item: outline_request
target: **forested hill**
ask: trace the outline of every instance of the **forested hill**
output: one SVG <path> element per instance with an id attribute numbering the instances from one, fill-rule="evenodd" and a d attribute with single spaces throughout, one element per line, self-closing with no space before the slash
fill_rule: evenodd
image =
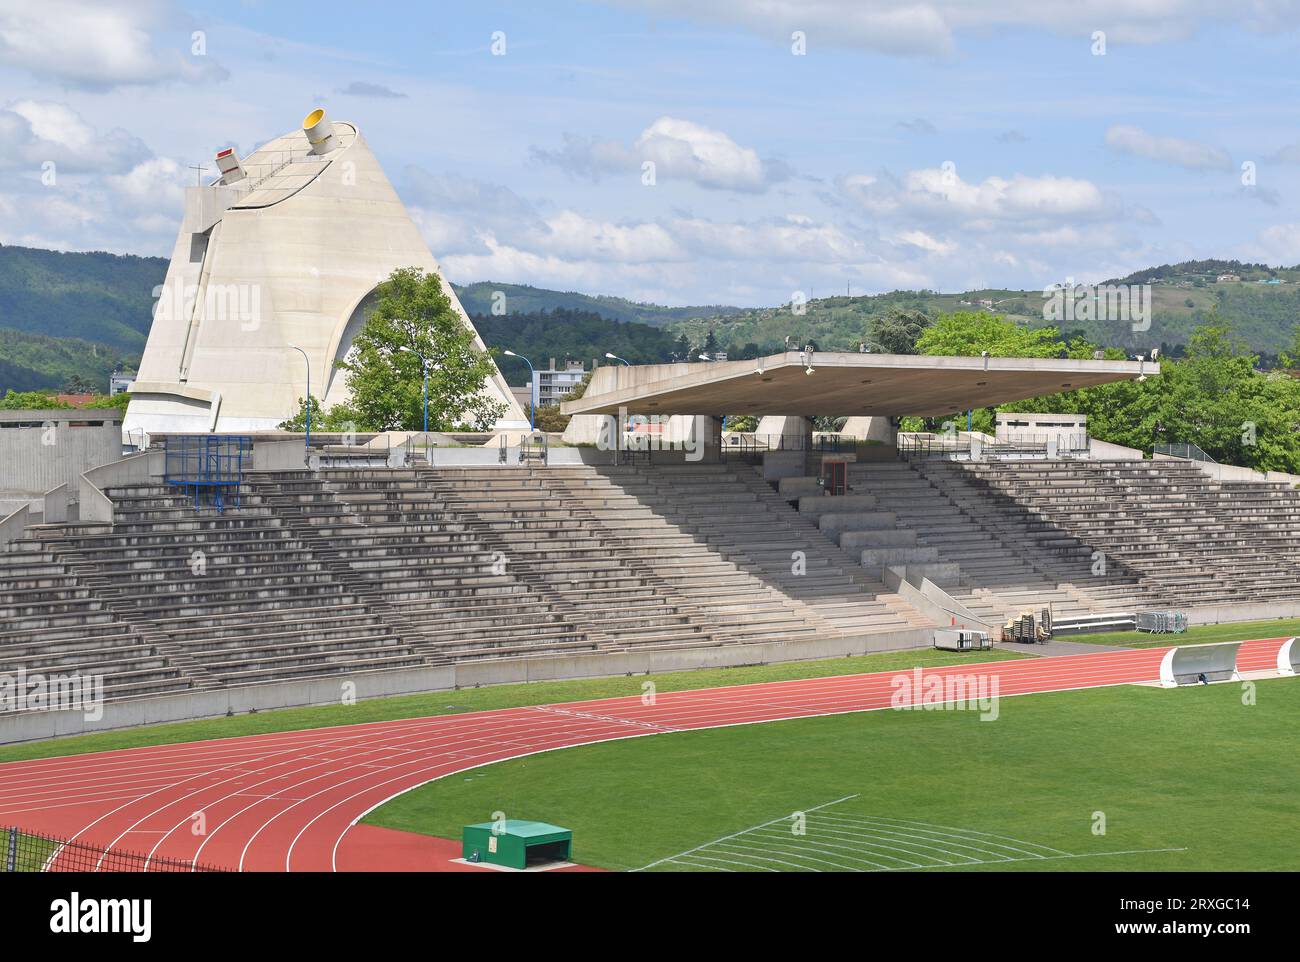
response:
<path id="1" fill-rule="evenodd" d="M 778 350 L 787 336 L 816 342 L 822 350 L 856 349 L 873 316 L 895 309 L 922 310 L 930 314 L 959 310 L 986 310 L 1034 327 L 1042 324 L 1042 291 L 990 290 L 940 294 L 932 291 L 896 292 L 870 296 L 821 298 L 808 303 L 805 314 L 794 316 L 788 304 L 749 309 L 723 305 L 673 307 L 523 285 L 482 282 L 455 287 L 468 313 L 481 317 L 479 328 L 489 346 L 514 350 L 543 366 L 551 356 L 587 361 L 611 351 L 637 363 L 669 360 L 673 353 L 692 356 L 710 342 L 739 356 Z M 113 368 L 134 368 L 143 349 L 151 317 L 153 291 L 165 279 L 166 259 L 102 253 L 67 253 L 0 245 L 0 390 L 56 389 L 75 376 L 104 387 Z M 1191 329 L 1213 316 L 1230 323 L 1235 334 L 1268 357 L 1290 346 L 1300 317 L 1300 267 L 1283 269 L 1234 261 L 1208 260 L 1153 267 L 1114 282 L 1153 285 L 1154 313 L 1151 331 L 1135 335 L 1126 324 L 1076 323 L 1071 326 L 1102 345 L 1138 348 L 1184 344 Z M 506 315 L 493 313 L 494 294 L 503 293 Z M 524 374 L 506 363 L 508 380 L 522 384 Z"/>

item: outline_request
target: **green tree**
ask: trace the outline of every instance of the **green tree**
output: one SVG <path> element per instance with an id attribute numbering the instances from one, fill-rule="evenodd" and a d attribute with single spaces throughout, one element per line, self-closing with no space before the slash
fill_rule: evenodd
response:
<path id="1" fill-rule="evenodd" d="M 61 401 L 54 395 L 39 391 L 23 392 L 16 392 L 11 389 L 0 400 L 0 410 L 71 409 L 72 405 Z"/>
<path id="2" fill-rule="evenodd" d="M 415 267 L 397 269 L 376 288 L 374 307 L 344 360 L 337 364 L 345 372 L 352 399 L 351 406 L 361 430 L 419 430 L 423 424 L 423 371 L 418 351 L 433 365 L 428 378 L 428 414 L 430 430 L 450 430 L 465 422 L 478 431 L 489 427 L 506 411 L 506 405 L 485 394 L 485 384 L 495 371 L 491 356 L 475 347 L 472 333 L 452 306 L 437 276 Z"/>
<path id="3" fill-rule="evenodd" d="M 345 404 L 339 404 L 327 409 L 323 408 L 319 400 L 312 396 L 311 400 L 312 422 L 312 430 L 326 432 L 352 432 L 375 429 L 362 427 L 355 411 Z M 278 424 L 278 430 L 301 433 L 306 431 L 307 401 L 299 397 L 297 410 L 294 416 Z"/>
<path id="4" fill-rule="evenodd" d="M 924 311 L 899 308 L 892 308 L 883 314 L 872 316 L 868 329 L 869 335 L 879 349 L 891 354 L 917 354 L 917 341 L 931 324 L 931 319 Z"/>
<path id="5" fill-rule="evenodd" d="M 1002 316 L 985 312 L 959 311 L 940 315 L 931 326 L 924 330 L 916 342 L 917 354 L 952 356 L 978 356 L 986 350 L 993 357 L 1057 357 L 1063 347 L 1056 327 L 1048 327 L 1032 329 L 1018 325 Z"/>

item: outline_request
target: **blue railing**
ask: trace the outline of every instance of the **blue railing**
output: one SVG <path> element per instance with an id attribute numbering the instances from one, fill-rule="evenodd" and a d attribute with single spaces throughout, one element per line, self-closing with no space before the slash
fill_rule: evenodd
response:
<path id="1" fill-rule="evenodd" d="M 165 483 L 183 488 L 192 495 L 196 509 L 209 505 L 221 513 L 228 502 L 239 506 L 243 472 L 252 465 L 252 438 L 248 436 L 228 435 L 198 435 L 194 436 L 170 436 L 165 439 Z"/>

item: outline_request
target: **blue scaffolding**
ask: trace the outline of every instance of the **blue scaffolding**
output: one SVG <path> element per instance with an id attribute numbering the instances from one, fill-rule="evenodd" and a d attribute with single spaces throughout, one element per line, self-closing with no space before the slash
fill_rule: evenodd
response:
<path id="1" fill-rule="evenodd" d="M 196 436 L 173 436 L 165 438 L 165 483 L 183 488 L 192 495 L 196 510 L 210 504 L 220 514 L 229 502 L 239 507 L 244 468 L 252 466 L 252 440 L 250 436 L 226 435 L 200 435 Z"/>

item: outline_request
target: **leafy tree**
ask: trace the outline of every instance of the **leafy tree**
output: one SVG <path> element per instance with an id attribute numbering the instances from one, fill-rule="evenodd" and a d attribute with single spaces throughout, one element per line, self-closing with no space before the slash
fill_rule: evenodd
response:
<path id="1" fill-rule="evenodd" d="M 726 422 L 726 429 L 730 432 L 738 432 L 753 433 L 757 428 L 759 419 L 753 415 L 732 415 L 727 417 Z"/>
<path id="2" fill-rule="evenodd" d="M 1058 355 L 1062 346 L 1057 329 L 1050 327 L 1032 329 L 1018 325 L 1001 316 L 986 312 L 960 311 L 940 315 L 933 324 L 922 333 L 916 342 L 916 353 L 931 355 L 956 356 L 978 356 L 986 350 L 993 357 L 1052 357 Z"/>
<path id="3" fill-rule="evenodd" d="M 549 433 L 561 433 L 566 429 L 571 419 L 571 415 L 562 414 L 559 405 L 555 404 L 538 406 L 535 416 L 535 425 L 538 430 Z"/>
<path id="4" fill-rule="evenodd" d="M 10 389 L 0 400 L 0 410 L 72 409 L 72 405 L 59 400 L 56 396 L 39 391 L 23 392 L 16 392 Z"/>
<path id="5" fill-rule="evenodd" d="M 322 407 L 320 401 L 313 396 L 311 400 L 312 430 L 326 432 L 350 432 L 375 429 L 362 426 L 359 422 L 357 412 L 343 403 L 327 409 Z M 299 397 L 297 411 L 293 416 L 278 425 L 279 430 L 301 433 L 306 431 L 307 407 L 307 400 Z"/>
<path id="6" fill-rule="evenodd" d="M 453 307 L 437 276 L 415 267 L 397 269 L 375 289 L 375 305 L 345 359 L 337 364 L 345 372 L 357 422 L 362 430 L 420 430 L 423 424 L 423 371 L 419 351 L 433 366 L 428 377 L 428 414 L 430 430 L 451 430 L 464 421 L 479 430 L 487 428 L 505 412 L 507 405 L 488 396 L 483 388 L 495 369 L 490 355 L 475 348 L 473 335 Z"/>
<path id="7" fill-rule="evenodd" d="M 125 392 L 114 395 L 98 395 L 83 405 L 83 409 L 117 409 L 124 414 L 130 402 L 130 394 Z"/>
<path id="8" fill-rule="evenodd" d="M 868 327 L 869 336 L 878 347 L 891 354 L 917 354 L 917 341 L 931 324 L 931 320 L 924 311 L 899 308 L 892 308 L 883 314 L 873 316 Z"/>

